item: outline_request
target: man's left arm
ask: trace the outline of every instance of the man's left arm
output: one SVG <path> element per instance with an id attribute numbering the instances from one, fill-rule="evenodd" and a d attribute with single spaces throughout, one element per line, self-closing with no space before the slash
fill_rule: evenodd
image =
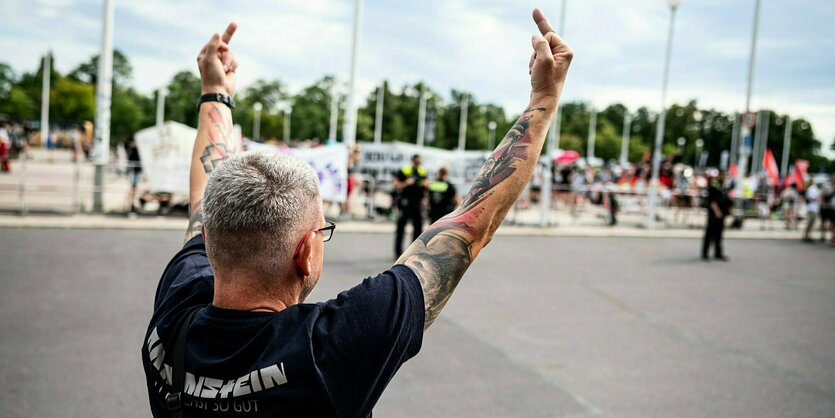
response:
<path id="1" fill-rule="evenodd" d="M 231 137 L 233 124 L 231 109 L 224 104 L 217 102 L 206 102 L 201 105 L 199 111 L 198 131 L 193 150 L 190 171 L 189 222 L 185 237 L 185 242 L 202 233 L 203 217 L 203 198 L 207 181 L 211 172 L 237 150 L 237 144 Z M 201 94 L 218 93 L 233 97 L 235 86 L 235 74 L 238 64 L 228 45 L 237 27 L 236 23 L 230 23 L 223 35 L 215 33 L 199 54 L 197 60 L 201 75 L 202 89 Z"/>

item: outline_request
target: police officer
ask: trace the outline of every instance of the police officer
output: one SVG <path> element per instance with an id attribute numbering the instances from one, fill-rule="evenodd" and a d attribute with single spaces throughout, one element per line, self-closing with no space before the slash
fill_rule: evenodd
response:
<path id="1" fill-rule="evenodd" d="M 446 167 L 441 167 L 438 172 L 438 176 L 436 180 L 430 183 L 428 187 L 429 193 L 429 216 L 432 224 L 454 210 L 456 206 L 460 203 L 460 199 L 457 195 L 456 188 L 447 180 L 448 170 Z"/>
<path id="2" fill-rule="evenodd" d="M 714 253 L 715 259 L 723 261 L 728 261 L 723 252 L 722 243 L 722 237 L 725 224 L 725 217 L 728 215 L 731 204 L 725 185 L 725 173 L 721 170 L 718 175 L 709 184 L 707 191 L 707 223 L 702 248 L 702 260 L 709 261 L 708 255 L 711 242 L 714 246 Z"/>
<path id="3" fill-rule="evenodd" d="M 422 233 L 423 223 L 423 200 L 425 198 L 428 180 L 426 171 L 421 165 L 421 156 L 415 153 L 412 157 L 412 165 L 403 168 L 394 175 L 393 183 L 396 194 L 396 201 L 399 212 L 397 223 L 395 242 L 395 257 L 399 257 L 403 253 L 402 244 L 406 223 L 411 221 L 413 228 L 413 242 Z"/>

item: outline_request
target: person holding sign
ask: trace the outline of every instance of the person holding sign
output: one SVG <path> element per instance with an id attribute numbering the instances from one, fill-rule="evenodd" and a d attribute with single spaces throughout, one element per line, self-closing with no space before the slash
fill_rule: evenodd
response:
<path id="1" fill-rule="evenodd" d="M 190 171 L 190 221 L 183 248 L 172 258 L 159 281 L 150 322 L 141 349 L 152 414 L 156 417 L 209 416 L 284 417 L 367 417 L 400 366 L 419 352 L 425 331 L 433 324 L 468 268 L 485 247 L 530 179 L 552 120 L 574 51 L 558 37 L 538 8 L 532 14 L 540 32 L 531 39 L 533 49 L 528 66 L 531 86 L 530 103 L 486 162 L 474 184 L 457 209 L 426 229 L 389 270 L 368 279 L 327 302 L 304 303 L 322 273 L 325 243 L 332 238 L 336 225 L 324 219 L 316 173 L 303 161 L 287 154 L 259 151 L 237 154 L 232 142 L 232 110 L 238 64 L 229 46 L 238 25 L 230 24 L 223 35 L 215 34 L 198 55 L 203 94 L 199 99 L 199 122 Z"/>

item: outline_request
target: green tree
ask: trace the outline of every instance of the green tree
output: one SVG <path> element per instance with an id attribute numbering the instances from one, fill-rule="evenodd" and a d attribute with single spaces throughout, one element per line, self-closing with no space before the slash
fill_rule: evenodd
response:
<path id="1" fill-rule="evenodd" d="M 167 88 L 168 92 L 166 99 L 165 112 L 166 120 L 173 120 L 193 127 L 197 127 L 198 117 L 199 115 L 196 106 L 197 98 L 199 98 L 201 91 L 201 81 L 196 75 L 189 71 L 181 71 L 173 77 Z"/>
<path id="2" fill-rule="evenodd" d="M 67 78 L 61 78 L 56 85 L 50 92 L 50 111 L 51 119 L 56 121 L 77 123 L 94 119 L 95 109 L 95 94 L 93 86 Z"/>
<path id="3" fill-rule="evenodd" d="M 112 81 L 114 85 L 124 87 L 128 84 L 132 77 L 133 69 L 127 57 L 119 49 L 114 49 L 113 54 L 113 64 Z M 69 73 L 67 76 L 72 79 L 85 83 L 95 85 L 97 81 L 100 55 L 96 54 L 87 61 L 81 64 Z"/>

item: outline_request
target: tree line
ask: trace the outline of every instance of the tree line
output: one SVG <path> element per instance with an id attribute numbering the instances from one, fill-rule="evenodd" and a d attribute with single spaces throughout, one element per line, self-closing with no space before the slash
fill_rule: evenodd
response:
<path id="1" fill-rule="evenodd" d="M 477 95 L 453 89 L 447 97 L 424 83 L 393 86 L 386 82 L 383 87 L 382 141 L 416 142 L 421 91 L 426 95 L 426 145 L 449 149 L 457 148 L 461 98 L 465 93 L 469 100 L 466 139 L 466 149 L 486 149 L 489 141 L 488 122 L 496 122 L 497 141 L 509 130 L 518 115 L 506 113 L 500 105 L 479 102 Z M 246 137 L 252 136 L 255 102 L 262 103 L 260 135 L 264 140 L 283 138 L 286 108 L 290 107 L 290 138 L 325 142 L 329 134 L 331 100 L 335 77 L 325 76 L 293 95 L 280 80 L 259 80 L 237 92 L 234 117 Z M 730 150 L 734 115 L 711 109 L 700 108 L 695 100 L 685 104 L 674 104 L 667 110 L 663 148 L 665 154 L 680 152 L 684 161 L 692 162 L 696 157 L 696 140 L 701 138 L 708 153 L 708 165 L 719 166 L 721 151 Z M 648 157 L 654 140 L 657 113 L 643 107 L 631 111 L 621 104 L 613 104 L 597 111 L 595 156 L 607 160 L 616 160 L 620 156 L 623 126 L 628 113 L 631 117 L 629 159 L 634 162 Z M 94 56 L 66 74 L 56 72 L 53 57 L 50 80 L 50 121 L 65 126 L 94 120 L 98 56 Z M 111 139 L 114 144 L 122 143 L 136 131 L 154 124 L 156 92 L 149 95 L 140 93 L 131 84 L 133 69 L 127 57 L 120 50 L 114 50 L 111 126 Z M 7 64 L 0 62 L 0 114 L 18 121 L 34 121 L 39 118 L 43 69 L 43 61 L 36 71 L 18 74 Z M 173 76 L 167 87 L 164 118 L 196 127 L 198 116 L 195 104 L 201 89 L 200 78 L 192 71 L 181 71 Z M 586 153 L 591 107 L 586 102 L 566 102 L 561 105 L 561 148 Z M 791 161 L 805 159 L 810 161 L 812 170 L 834 170 L 835 162 L 821 155 L 821 142 L 815 137 L 811 123 L 803 118 L 792 118 Z M 357 119 L 357 139 L 369 141 L 373 139 L 378 94 L 373 90 L 359 105 Z M 768 144 L 779 164 L 782 157 L 786 116 L 767 109 L 770 114 Z M 340 94 L 335 97 L 339 105 L 337 138 L 341 139 L 346 95 Z M 678 147 L 679 138 L 684 138 L 685 146 Z"/>

